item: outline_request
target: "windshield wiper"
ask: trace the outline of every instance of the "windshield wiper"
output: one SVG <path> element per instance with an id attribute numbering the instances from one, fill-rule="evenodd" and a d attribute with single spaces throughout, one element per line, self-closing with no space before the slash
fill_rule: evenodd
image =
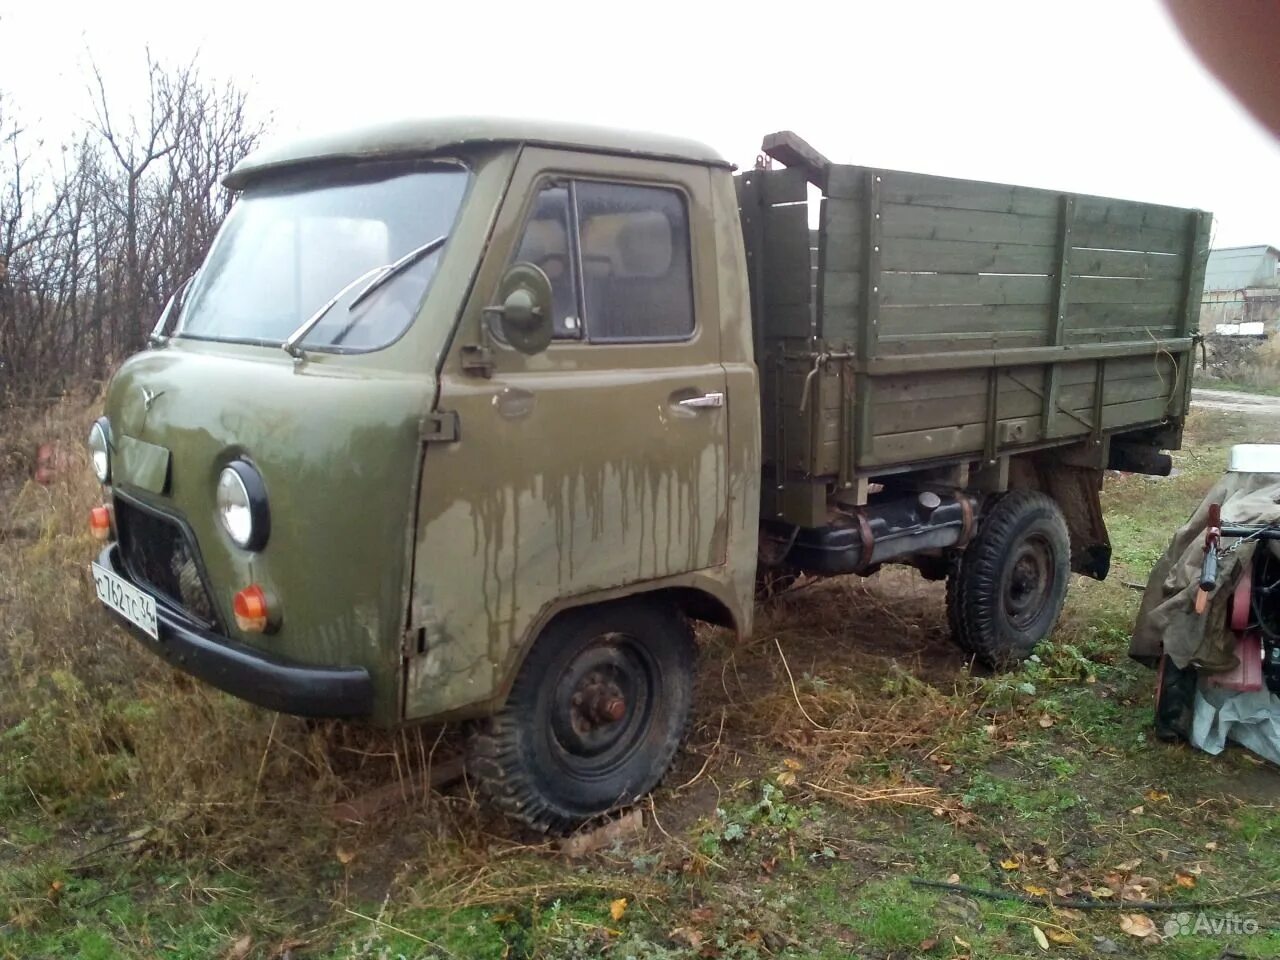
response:
<path id="1" fill-rule="evenodd" d="M 354 298 L 348 308 L 348 312 L 354 311 L 357 306 L 396 276 L 418 261 L 441 247 L 447 239 L 447 235 L 442 235 L 411 251 L 392 263 L 379 268 L 381 272 Z"/>
<path id="2" fill-rule="evenodd" d="M 299 345 L 331 310 L 349 291 L 363 283 L 367 283 L 353 299 L 348 308 L 349 312 L 383 286 L 388 281 L 418 261 L 441 247 L 447 239 L 447 235 L 443 235 L 411 251 L 392 263 L 371 269 L 346 285 L 291 334 L 281 345 L 282 349 L 298 360 L 304 359 L 304 352 Z M 337 340 L 341 340 L 353 325 L 349 324 Z"/>
<path id="3" fill-rule="evenodd" d="M 196 274 L 191 274 L 177 289 L 167 302 L 157 322 L 148 338 L 148 343 L 153 346 L 162 346 L 169 338 L 168 329 L 171 316 L 176 318 L 185 303 L 185 296 L 195 278 Z"/>
<path id="4" fill-rule="evenodd" d="M 316 311 L 301 325 L 281 343 L 281 348 L 297 360 L 304 360 L 304 352 L 298 345 L 343 297 L 351 290 L 386 268 L 376 267 L 361 275 L 346 285 Z"/>

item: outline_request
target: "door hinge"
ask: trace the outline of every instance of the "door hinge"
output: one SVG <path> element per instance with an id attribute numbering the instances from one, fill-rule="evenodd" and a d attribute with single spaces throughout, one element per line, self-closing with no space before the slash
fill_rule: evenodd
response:
<path id="1" fill-rule="evenodd" d="M 491 349 L 486 345 L 478 343 L 476 344 L 466 344 L 461 347 L 461 365 L 464 372 L 485 377 L 491 377 L 494 370 L 494 361 Z"/>
<path id="2" fill-rule="evenodd" d="M 423 421 L 421 438 L 423 443 L 449 443 L 458 441 L 460 437 L 460 424 L 459 417 L 456 411 L 436 411 L 425 416 Z"/>

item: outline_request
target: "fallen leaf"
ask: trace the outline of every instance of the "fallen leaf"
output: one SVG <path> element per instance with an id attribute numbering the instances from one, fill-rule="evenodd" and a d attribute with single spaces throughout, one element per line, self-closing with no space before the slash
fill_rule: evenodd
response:
<path id="1" fill-rule="evenodd" d="M 953 940 L 955 944 L 965 949 L 971 949 L 971 944 L 962 939 L 957 935 L 953 935 Z"/>
<path id="2" fill-rule="evenodd" d="M 714 910 L 710 907 L 705 906 L 693 909 L 690 913 L 690 919 L 698 923 L 703 924 L 710 923 L 714 916 Z"/>
<path id="3" fill-rule="evenodd" d="M 1054 891 L 1057 896 L 1065 898 L 1070 897 L 1074 892 L 1074 887 L 1069 879 L 1055 886 Z"/>
<path id="4" fill-rule="evenodd" d="M 1142 859 L 1133 859 L 1117 865 L 1115 869 L 1126 872 L 1130 872 L 1142 864 Z"/>
<path id="5" fill-rule="evenodd" d="M 952 884 L 958 884 L 960 881 L 960 875 L 957 873 L 953 873 L 948 875 L 946 882 Z"/>
<path id="6" fill-rule="evenodd" d="M 1151 802 L 1157 802 L 1168 801 L 1170 798 L 1170 794 L 1166 792 L 1153 789 L 1151 789 L 1145 792 L 1145 798 Z"/>
<path id="7" fill-rule="evenodd" d="M 995 724 L 992 724 L 984 726 L 984 732 L 990 736 L 994 736 L 997 731 L 997 727 Z"/>
<path id="8" fill-rule="evenodd" d="M 1215 851 L 1218 849 L 1218 845 L 1215 841 L 1211 841 L 1204 844 L 1204 849 L 1211 851 Z"/>
<path id="9" fill-rule="evenodd" d="M 1189 889 L 1195 889 L 1197 881 L 1194 876 L 1187 872 L 1180 870 L 1175 873 L 1175 882 L 1177 886 Z"/>
<path id="10" fill-rule="evenodd" d="M 356 855 L 354 852 L 345 850 L 339 846 L 336 850 L 336 857 L 340 864 L 345 866 L 350 864 L 354 860 Z"/>
<path id="11" fill-rule="evenodd" d="M 1112 939 L 1095 935 L 1093 938 L 1095 950 L 1099 953 L 1106 954 L 1115 954 L 1119 952 L 1119 947 Z"/>
<path id="12" fill-rule="evenodd" d="M 1075 922 L 1079 922 L 1086 919 L 1086 915 L 1083 911 L 1072 908 L 1053 908 L 1054 915 L 1062 919 Z"/>
<path id="13" fill-rule="evenodd" d="M 1027 893 L 1039 897 L 1043 897 L 1049 895 L 1049 890 L 1042 886 L 1028 883 L 1023 885 L 1023 890 Z"/>
<path id="14" fill-rule="evenodd" d="M 619 898 L 612 901 L 610 905 L 610 916 L 615 922 L 621 920 L 627 909 L 628 903 L 627 898 Z"/>
<path id="15" fill-rule="evenodd" d="M 1020 869 L 1020 861 L 1014 858 L 1008 858 L 1000 861 L 1000 866 L 1007 871 L 1012 871 Z"/>
<path id="16" fill-rule="evenodd" d="M 1048 857 L 1045 861 L 1046 870 L 1051 873 L 1059 873 L 1059 866 L 1057 860 L 1053 857 Z"/>
<path id="17" fill-rule="evenodd" d="M 774 855 L 770 855 L 763 858 L 760 865 L 763 872 L 767 875 L 772 875 L 776 869 L 778 864 L 778 857 Z"/>
<path id="18" fill-rule="evenodd" d="M 1043 951 L 1047 952 L 1049 949 L 1049 942 L 1043 930 L 1038 925 L 1032 924 L 1033 933 L 1037 943 Z"/>
<path id="19" fill-rule="evenodd" d="M 778 784 L 782 786 L 793 786 L 796 782 L 797 778 L 794 772 L 789 770 L 779 773 L 775 779 Z"/>
<path id="20" fill-rule="evenodd" d="M 1038 722 L 1040 727 L 1047 729 L 1053 727 L 1055 721 L 1047 715 L 1042 715 Z"/>
<path id="21" fill-rule="evenodd" d="M 224 960 L 244 960 L 248 957 L 253 943 L 251 935 L 245 935 L 235 941 L 224 955 Z"/>
<path id="22" fill-rule="evenodd" d="M 1140 805 L 1133 808 L 1131 808 L 1129 812 L 1133 815 L 1142 815 L 1144 812 L 1144 807 Z"/>
<path id="23" fill-rule="evenodd" d="M 64 886 L 63 881 L 59 880 L 54 880 L 50 885 L 47 895 L 47 899 L 52 903 L 56 905 L 60 899 Z"/>
<path id="24" fill-rule="evenodd" d="M 930 938 L 920 941 L 918 949 L 923 952 L 928 952 L 935 948 L 939 942 L 937 938 Z"/>
<path id="25" fill-rule="evenodd" d="M 1157 932 L 1154 922 L 1148 915 L 1139 913 L 1132 914 L 1119 914 L 1120 928 L 1128 935 L 1139 938 L 1145 938 Z"/>
<path id="26" fill-rule="evenodd" d="M 1078 942 L 1079 938 L 1074 934 L 1069 931 L 1053 928 L 1048 931 L 1048 937 L 1053 943 L 1061 945 L 1069 945 Z"/>
<path id="27" fill-rule="evenodd" d="M 1114 896 L 1114 891 L 1109 887 L 1105 886 L 1093 887 L 1090 891 L 1095 898 L 1107 899 Z"/>
<path id="28" fill-rule="evenodd" d="M 796 771 L 803 769 L 803 765 L 799 760 L 792 758 L 785 758 L 783 761 L 784 766 L 789 770 Z"/>

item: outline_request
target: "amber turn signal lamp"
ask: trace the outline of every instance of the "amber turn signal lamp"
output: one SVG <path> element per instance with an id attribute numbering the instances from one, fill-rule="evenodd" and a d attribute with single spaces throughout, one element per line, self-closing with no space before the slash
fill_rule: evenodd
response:
<path id="1" fill-rule="evenodd" d="M 91 509 L 89 526 L 92 536 L 97 540 L 106 540 L 110 537 L 111 521 L 109 508 L 105 506 L 96 506 Z"/>
<path id="2" fill-rule="evenodd" d="M 240 630 L 247 633 L 262 633 L 267 630 L 269 618 L 267 598 L 262 588 L 256 584 L 252 584 L 235 594 L 233 604 L 234 613 L 237 625 Z"/>

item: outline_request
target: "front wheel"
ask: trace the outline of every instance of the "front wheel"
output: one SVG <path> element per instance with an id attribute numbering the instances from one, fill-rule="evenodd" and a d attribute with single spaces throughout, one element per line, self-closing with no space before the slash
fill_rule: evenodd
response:
<path id="1" fill-rule="evenodd" d="M 638 800 L 654 788 L 666 772 L 684 734 L 691 710 L 695 647 L 690 627 L 681 614 L 671 607 L 628 601 L 571 611 L 554 620 L 538 638 L 522 666 L 503 710 L 476 728 L 471 741 L 470 767 L 485 794 L 509 815 L 539 830 L 563 831 L 593 817 Z"/>
<path id="2" fill-rule="evenodd" d="M 1029 657 L 1038 643 L 1052 631 L 1065 600 L 1070 570 L 1070 546 L 1067 526 L 1058 505 L 1043 493 L 1021 490 L 1004 495 L 984 518 L 976 536 L 952 568 L 947 587 L 947 608 L 953 639 L 964 650 L 995 669 L 1005 669 Z"/>

